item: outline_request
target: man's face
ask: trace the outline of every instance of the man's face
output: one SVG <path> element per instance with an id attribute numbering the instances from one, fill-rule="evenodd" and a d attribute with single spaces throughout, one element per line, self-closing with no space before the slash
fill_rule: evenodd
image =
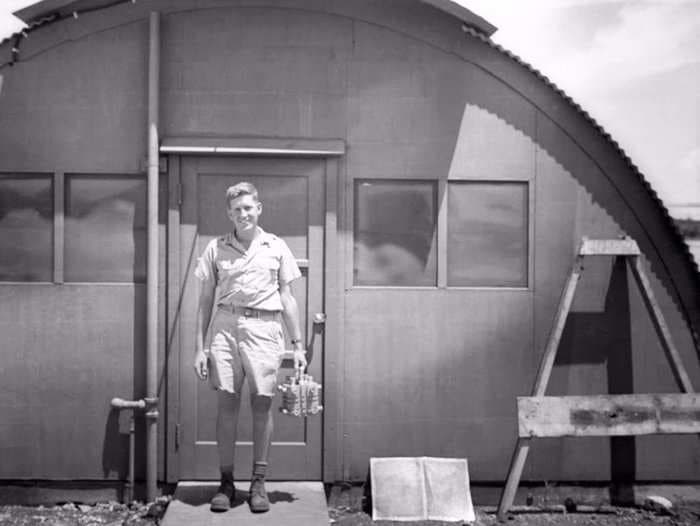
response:
<path id="1" fill-rule="evenodd" d="M 229 218 L 233 223 L 237 233 L 241 234 L 253 230 L 257 227 L 259 217 L 262 210 L 262 204 L 254 199 L 254 197 L 248 194 L 243 194 L 230 201 L 227 213 Z"/>

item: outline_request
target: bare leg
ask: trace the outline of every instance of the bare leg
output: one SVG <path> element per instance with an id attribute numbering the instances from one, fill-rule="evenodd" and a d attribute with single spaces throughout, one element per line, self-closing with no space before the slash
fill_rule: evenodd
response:
<path id="1" fill-rule="evenodd" d="M 251 395 L 251 405 L 253 416 L 253 461 L 267 463 L 268 459 L 270 445 L 273 429 L 273 418 L 271 409 L 273 398 L 269 396 L 257 395 Z"/>
<path id="2" fill-rule="evenodd" d="M 240 395 L 223 391 L 217 391 L 217 419 L 216 430 L 217 446 L 221 471 L 223 473 L 233 470 L 238 418 L 240 406 Z"/>
<path id="3" fill-rule="evenodd" d="M 249 503 L 251 511 L 256 513 L 269 511 L 270 505 L 264 485 L 271 438 L 273 430 L 273 421 L 271 408 L 272 404 L 272 397 L 259 395 L 255 395 L 250 398 L 253 415 L 253 469 L 251 482 Z"/>

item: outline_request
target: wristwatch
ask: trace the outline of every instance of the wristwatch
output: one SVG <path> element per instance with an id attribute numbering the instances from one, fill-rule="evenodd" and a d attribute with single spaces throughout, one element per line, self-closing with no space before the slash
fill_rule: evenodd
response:
<path id="1" fill-rule="evenodd" d="M 291 344 L 294 345 L 298 343 L 302 343 L 302 339 L 300 338 L 293 338 L 295 339 L 291 339 Z"/>

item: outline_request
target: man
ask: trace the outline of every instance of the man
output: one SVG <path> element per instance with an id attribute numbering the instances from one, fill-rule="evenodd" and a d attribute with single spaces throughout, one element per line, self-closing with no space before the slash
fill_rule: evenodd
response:
<path id="1" fill-rule="evenodd" d="M 294 347 L 294 368 L 305 368 L 307 364 L 302 343 L 297 304 L 292 294 L 290 283 L 302 275 L 284 240 L 262 230 L 257 224 L 263 208 L 256 189 L 251 183 L 241 182 L 229 188 L 226 193 L 227 213 L 233 224 L 232 232 L 209 242 L 194 272 L 201 282 L 197 319 L 194 368 L 199 379 L 208 379 L 217 392 L 217 412 L 216 433 L 222 483 L 211 501 L 211 511 L 227 511 L 235 492 L 233 481 L 234 452 L 241 391 L 244 377 L 248 380 L 253 420 L 253 464 L 249 504 L 252 512 L 269 511 L 269 503 L 264 486 L 273 422 L 271 407 L 276 388 L 277 374 L 284 348 L 284 339 L 281 323 L 283 318 Z"/>

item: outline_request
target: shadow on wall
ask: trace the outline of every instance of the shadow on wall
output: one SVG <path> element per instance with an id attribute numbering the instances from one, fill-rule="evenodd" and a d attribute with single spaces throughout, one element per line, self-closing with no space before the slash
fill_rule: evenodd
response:
<path id="1" fill-rule="evenodd" d="M 556 360 L 555 365 L 586 364 L 606 363 L 607 394 L 634 394 L 633 354 L 631 328 L 631 316 L 629 296 L 629 273 L 625 259 L 617 257 L 613 263 L 603 311 L 590 313 L 584 312 L 571 312 L 568 316 Z M 610 437 L 610 496 L 612 502 L 623 503 L 634 502 L 633 484 L 636 479 L 636 442 L 633 436 Z M 559 385 L 556 390 L 566 395 L 566 387 Z M 606 394 L 592 392 L 587 394 Z"/>
<path id="2" fill-rule="evenodd" d="M 590 128 L 595 159 L 582 150 L 571 136 L 553 121 L 516 94 L 510 88 L 476 70 L 471 70 L 467 82 L 470 87 L 466 102 L 490 113 L 521 132 L 559 164 L 591 195 L 593 202 L 601 206 L 623 231 L 635 239 L 649 262 L 652 270 L 691 325 L 700 328 L 700 302 L 692 294 L 692 286 L 682 287 L 690 281 L 697 284 L 697 277 L 690 274 L 672 273 L 660 256 L 665 247 L 657 247 L 654 243 L 666 243 L 671 230 L 662 230 L 662 236 L 652 240 L 641 220 L 647 225 L 653 225 L 662 214 L 656 212 L 656 206 L 626 162 L 613 146 L 586 121 L 585 126 Z M 560 106 L 559 113 L 564 120 L 574 113 L 563 99 L 555 102 Z M 585 117 L 576 115 L 579 122 L 571 122 L 569 129 L 580 129 Z M 615 173 L 603 172 L 600 166 L 613 167 Z M 635 209 L 626 205 L 633 200 L 638 205 Z M 500 152 L 502 157 L 507 160 L 510 152 Z"/>
<path id="3" fill-rule="evenodd" d="M 105 427 L 105 437 L 103 446 L 102 461 L 103 478 L 108 479 L 115 475 L 121 480 L 126 480 L 128 473 L 129 417 L 130 419 L 129 411 L 119 411 L 113 408 L 109 412 Z"/>

